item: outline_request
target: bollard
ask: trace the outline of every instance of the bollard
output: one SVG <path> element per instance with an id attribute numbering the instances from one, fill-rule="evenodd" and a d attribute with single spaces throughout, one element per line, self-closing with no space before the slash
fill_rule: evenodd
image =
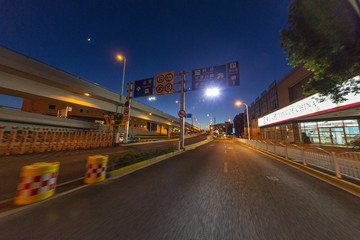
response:
<path id="1" fill-rule="evenodd" d="M 85 176 L 84 182 L 87 183 L 95 183 L 100 182 L 104 180 L 106 176 L 106 171 L 108 159 L 108 156 L 104 155 L 95 155 L 93 156 L 89 156 L 87 160 L 87 166 L 86 164 L 87 170 Z"/>
<path id="2" fill-rule="evenodd" d="M 44 162 L 39 162 L 41 163 L 36 163 L 22 167 L 20 177 L 20 181 L 18 185 L 17 192 L 14 203 L 16 205 L 24 205 L 29 204 L 43 200 L 53 195 L 55 191 L 56 183 L 58 172 L 59 166 L 59 162 L 48 163 Z"/>

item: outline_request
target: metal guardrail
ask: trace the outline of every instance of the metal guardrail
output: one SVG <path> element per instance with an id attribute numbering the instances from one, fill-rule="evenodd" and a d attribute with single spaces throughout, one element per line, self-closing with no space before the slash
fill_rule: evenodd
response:
<path id="1" fill-rule="evenodd" d="M 344 177 L 358 181 L 360 181 L 360 152 L 349 152 L 341 153 L 329 152 L 321 148 L 315 147 L 303 148 L 298 146 L 294 144 L 286 145 L 281 143 L 277 144 L 270 142 L 266 142 L 254 140 L 242 139 L 237 139 L 237 141 L 241 142 L 260 149 L 268 151 L 281 156 L 292 161 L 327 172 L 334 174 L 338 178 Z"/>

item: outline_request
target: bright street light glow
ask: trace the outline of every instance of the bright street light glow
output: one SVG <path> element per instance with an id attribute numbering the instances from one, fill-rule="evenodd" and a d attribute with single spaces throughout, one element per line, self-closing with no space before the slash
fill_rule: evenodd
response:
<path id="1" fill-rule="evenodd" d="M 90 96 L 90 94 L 88 93 L 83 94 L 86 96 Z"/>
<path id="2" fill-rule="evenodd" d="M 219 94 L 220 93 L 218 88 L 210 88 L 206 90 L 206 96 L 211 97 L 218 96 Z"/>
<path id="3" fill-rule="evenodd" d="M 236 101 L 235 104 L 237 106 L 241 106 L 242 102 L 240 101 Z"/>
<path id="4" fill-rule="evenodd" d="M 148 99 L 149 101 L 153 101 L 157 99 L 154 97 L 149 97 Z"/>
<path id="5" fill-rule="evenodd" d="M 117 58 L 120 60 L 124 59 L 123 58 L 123 56 L 119 55 L 117 55 Z"/>

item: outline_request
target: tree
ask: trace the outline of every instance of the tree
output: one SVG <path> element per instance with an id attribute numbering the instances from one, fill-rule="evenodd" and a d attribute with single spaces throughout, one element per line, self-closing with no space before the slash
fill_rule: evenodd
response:
<path id="1" fill-rule="evenodd" d="M 244 132 L 244 113 L 240 113 L 234 117 L 233 122 L 234 122 L 235 134 L 237 137 L 241 136 Z"/>
<path id="2" fill-rule="evenodd" d="M 354 80 L 352 74 L 360 69 L 360 0 L 293 0 L 288 9 L 289 15 L 287 20 L 288 28 L 280 30 L 281 38 L 281 43 L 280 45 L 287 54 L 287 58 L 293 67 L 303 64 L 305 68 L 314 74 L 304 86 L 304 93 L 309 94 L 317 91 L 322 97 L 329 96 L 335 103 L 346 99 L 343 97 L 350 92 L 356 93 L 360 93 L 360 80 Z"/>

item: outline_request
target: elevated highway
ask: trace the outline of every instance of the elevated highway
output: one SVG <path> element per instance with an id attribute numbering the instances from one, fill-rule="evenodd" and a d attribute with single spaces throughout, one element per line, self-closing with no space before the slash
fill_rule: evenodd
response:
<path id="1" fill-rule="evenodd" d="M 66 106 L 94 110 L 104 113 L 120 113 L 124 105 L 125 101 L 125 97 L 120 98 L 119 94 L 96 83 L 87 80 L 45 63 L 41 61 L 15 51 L 4 46 L 0 45 L 0 94 L 8 95 L 41 102 L 58 103 Z M 141 103 L 133 100 L 132 107 L 131 116 L 136 118 L 161 124 L 164 126 L 179 126 L 179 119 L 161 111 Z M 5 116 L 0 120 L 8 121 L 27 118 L 28 113 L 15 113 L 11 111 L 0 108 L 0 116 Z M 42 119 L 42 122 L 47 121 L 47 119 Z M 23 114 L 25 116 L 18 116 Z"/>

